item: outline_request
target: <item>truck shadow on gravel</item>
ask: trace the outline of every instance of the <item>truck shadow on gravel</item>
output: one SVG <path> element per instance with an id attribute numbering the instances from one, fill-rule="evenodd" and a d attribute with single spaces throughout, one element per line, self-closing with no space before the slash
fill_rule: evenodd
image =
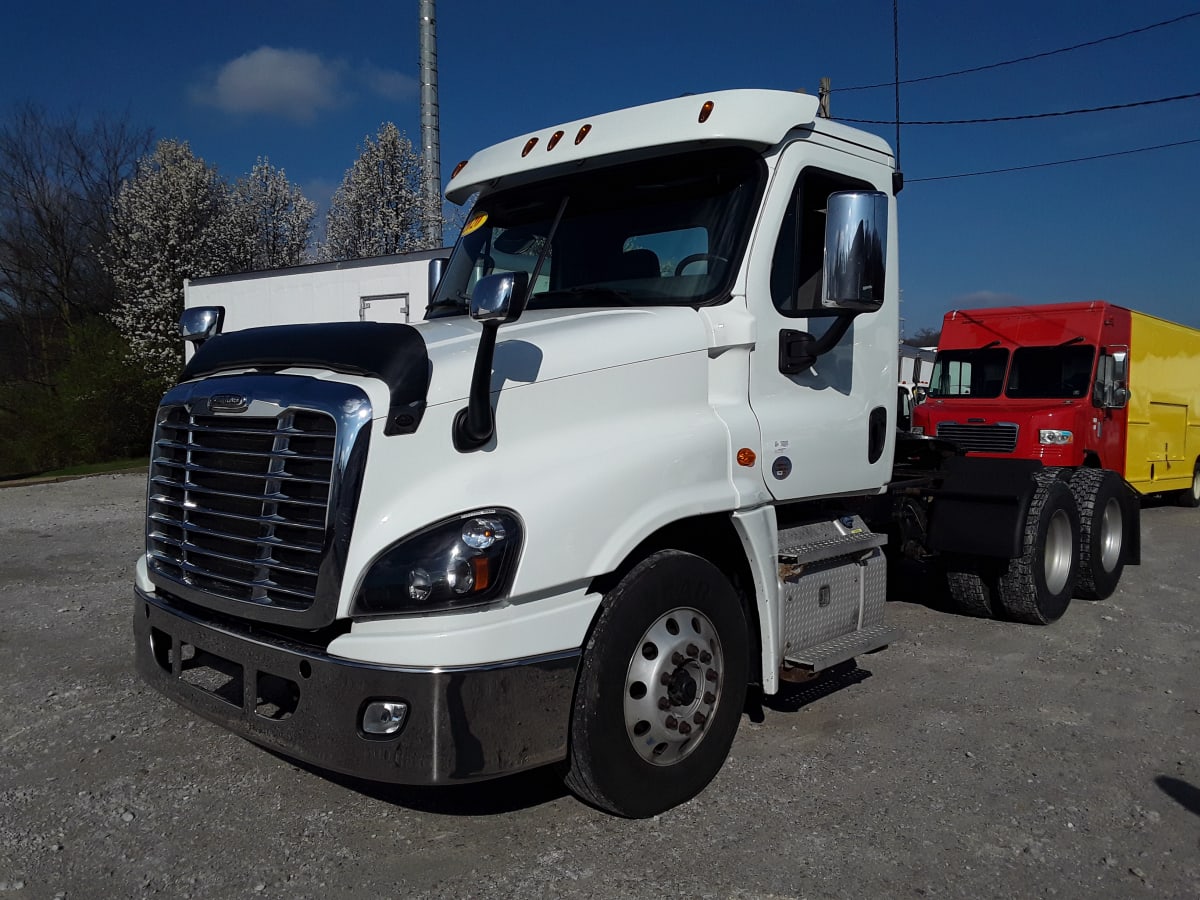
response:
<path id="1" fill-rule="evenodd" d="M 1157 776 L 1155 780 L 1156 785 L 1168 796 L 1189 812 L 1200 817 L 1200 789 L 1186 781 L 1170 776 Z"/>
<path id="2" fill-rule="evenodd" d="M 419 812 L 464 817 L 482 817 L 506 814 L 542 805 L 569 795 L 553 765 L 485 781 L 432 787 L 399 785 L 362 779 L 330 771 L 292 759 L 264 748 L 284 762 L 359 794 L 381 802 Z"/>

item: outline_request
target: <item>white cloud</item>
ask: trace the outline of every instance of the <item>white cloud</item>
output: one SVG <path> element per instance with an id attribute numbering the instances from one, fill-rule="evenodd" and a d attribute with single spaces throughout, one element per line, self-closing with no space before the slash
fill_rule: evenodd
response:
<path id="1" fill-rule="evenodd" d="M 342 73 L 345 67 L 343 63 L 326 61 L 316 54 L 297 50 L 285 50 L 264 46 L 222 65 L 211 83 L 195 90 L 193 96 L 199 101 L 231 113 L 259 113 L 279 116 L 301 122 L 311 122 L 319 111 L 334 107 L 340 102 Z"/>
<path id="2" fill-rule="evenodd" d="M 418 91 L 418 80 L 400 71 L 379 67 L 369 63 L 352 65 L 341 59 L 326 59 L 312 52 L 263 46 L 224 64 L 201 85 L 192 90 L 193 100 L 229 113 L 274 115 L 300 122 L 312 122 L 321 111 L 333 108 L 350 100 L 352 86 L 389 101 L 403 101 L 415 97 Z"/>
<path id="3" fill-rule="evenodd" d="M 406 100 L 416 95 L 418 90 L 418 83 L 416 79 L 399 71 L 381 68 L 368 64 L 360 70 L 360 77 L 368 89 L 384 99 L 399 100 Z"/>

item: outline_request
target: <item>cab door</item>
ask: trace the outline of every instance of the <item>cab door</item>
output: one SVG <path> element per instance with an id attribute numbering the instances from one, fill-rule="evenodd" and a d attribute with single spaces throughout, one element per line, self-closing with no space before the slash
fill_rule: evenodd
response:
<path id="1" fill-rule="evenodd" d="M 763 476 L 770 492 L 779 501 L 876 492 L 890 479 L 895 436 L 898 341 L 895 200 L 889 196 L 884 303 L 879 310 L 858 315 L 835 347 L 802 372 L 790 374 L 781 365 L 781 348 L 799 331 L 819 337 L 838 320 L 821 307 L 821 275 L 824 253 L 826 200 L 833 192 L 870 190 L 890 193 L 892 168 L 857 154 L 857 148 L 835 149 L 835 139 L 815 134 L 787 145 L 776 162 L 747 273 L 747 302 L 756 319 L 757 341 L 751 356 L 750 400 L 760 425 Z"/>

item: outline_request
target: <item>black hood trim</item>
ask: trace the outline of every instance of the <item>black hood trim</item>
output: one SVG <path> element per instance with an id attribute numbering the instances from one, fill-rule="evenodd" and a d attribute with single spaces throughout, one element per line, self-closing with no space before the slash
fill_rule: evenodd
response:
<path id="1" fill-rule="evenodd" d="M 391 399 L 384 434 L 409 434 L 416 431 L 426 406 L 430 377 L 430 365 L 426 345 L 420 333 L 410 325 L 372 322 L 345 322 L 272 326 L 247 329 L 217 335 L 198 348 L 180 377 L 180 382 L 240 369 L 251 369 L 270 372 L 293 367 L 319 368 L 345 374 L 377 378 L 388 385 Z"/>

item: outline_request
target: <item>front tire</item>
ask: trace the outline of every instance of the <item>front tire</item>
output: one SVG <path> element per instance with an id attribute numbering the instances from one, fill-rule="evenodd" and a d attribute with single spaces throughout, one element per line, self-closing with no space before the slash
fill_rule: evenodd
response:
<path id="1" fill-rule="evenodd" d="M 1048 469 L 1036 476 L 1037 486 L 1031 499 L 1022 540 L 1022 554 L 1009 561 L 997 580 L 996 596 L 1006 616 L 1015 621 L 1031 624 L 1046 625 L 1060 618 L 1068 607 L 1078 579 L 1079 512 L 1070 488 L 1058 477 L 1058 470 Z"/>
<path id="2" fill-rule="evenodd" d="M 1125 562 L 1125 542 L 1127 526 L 1123 484 L 1113 471 L 1093 468 L 1080 468 L 1072 474 L 1069 484 L 1080 514 L 1079 573 L 1076 595 L 1088 600 L 1103 600 L 1114 592 L 1120 580 Z"/>
<path id="3" fill-rule="evenodd" d="M 615 814 L 633 818 L 653 816 L 692 798 L 704 789 L 720 769 L 730 749 L 745 702 L 748 674 L 748 641 L 746 621 L 738 595 L 726 577 L 708 561 L 688 553 L 668 549 L 654 554 L 635 566 L 605 598 L 585 647 L 573 705 L 565 784 L 583 800 Z"/>

